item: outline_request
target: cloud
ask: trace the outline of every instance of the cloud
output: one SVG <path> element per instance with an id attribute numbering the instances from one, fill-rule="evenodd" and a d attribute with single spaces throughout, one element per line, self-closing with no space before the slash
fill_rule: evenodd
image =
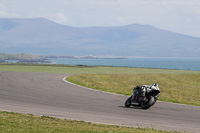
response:
<path id="1" fill-rule="evenodd" d="M 62 20 L 66 20 L 66 18 L 64 14 L 62 13 L 56 13 L 55 15 L 56 19 Z"/>
<path id="2" fill-rule="evenodd" d="M 169 5 L 170 6 L 174 5 L 187 6 L 191 6 L 195 5 L 199 3 L 199 1 L 194 0 L 190 1 L 186 0 L 179 1 L 181 0 L 162 0 L 164 1 L 159 1 L 160 4 L 165 5 Z"/>
<path id="3" fill-rule="evenodd" d="M 8 11 L 8 9 L 4 4 L 0 3 L 0 17 L 8 18 L 17 17 L 19 16 L 15 13 L 12 13 Z"/>
<path id="4" fill-rule="evenodd" d="M 7 18 L 15 18 L 19 17 L 19 15 L 14 13 L 9 13 L 4 11 L 0 11 L 0 17 Z"/>
<path id="5" fill-rule="evenodd" d="M 68 22 L 69 21 L 65 15 L 66 14 L 62 13 L 58 12 L 60 13 L 56 13 L 52 16 L 54 16 L 54 20 L 55 22 L 63 24 Z"/>
<path id="6" fill-rule="evenodd" d="M 6 6 L 1 3 L 0 4 L 0 8 L 1 10 L 5 10 L 6 8 Z"/>

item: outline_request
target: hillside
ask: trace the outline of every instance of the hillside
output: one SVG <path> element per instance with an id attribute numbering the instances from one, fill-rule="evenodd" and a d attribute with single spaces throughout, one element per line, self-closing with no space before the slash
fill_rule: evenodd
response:
<path id="1" fill-rule="evenodd" d="M 26 54 L 25 53 L 19 54 L 12 54 L 0 53 L 0 59 L 5 60 L 17 60 L 30 59 L 34 60 L 37 59 L 41 59 L 41 57 L 36 55 Z"/>
<path id="2" fill-rule="evenodd" d="M 29 18 L 13 19 L 0 18 L 0 52 L 5 53 L 28 53 L 35 54 L 58 55 L 87 55 L 91 54 L 96 55 L 103 55 L 126 56 L 132 56 L 155 57 L 200 57 L 200 38 L 194 37 L 189 36 L 168 31 L 159 29 L 153 26 L 147 25 L 134 24 L 130 25 L 113 27 L 72 27 L 58 24 L 46 19 L 42 18 Z"/>

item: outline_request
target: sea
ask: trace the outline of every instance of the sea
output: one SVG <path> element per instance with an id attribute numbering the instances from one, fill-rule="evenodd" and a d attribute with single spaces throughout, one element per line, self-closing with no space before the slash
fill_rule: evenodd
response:
<path id="1" fill-rule="evenodd" d="M 56 58 L 50 58 L 51 62 L 54 64 L 60 64 L 75 65 L 79 65 L 98 66 L 118 66 L 123 67 L 121 66 L 128 67 L 147 68 L 153 68 L 170 69 L 185 70 L 200 71 L 200 58 L 196 59 L 189 59 L 171 58 L 137 58 L 119 59 L 115 59 L 111 58 L 105 59 L 72 59 L 60 58 L 54 59 Z"/>

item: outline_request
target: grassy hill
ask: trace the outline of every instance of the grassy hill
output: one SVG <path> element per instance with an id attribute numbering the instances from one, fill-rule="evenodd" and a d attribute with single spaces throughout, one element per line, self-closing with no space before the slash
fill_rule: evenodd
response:
<path id="1" fill-rule="evenodd" d="M 21 53 L 23 54 L 12 54 L 0 53 L 0 59 L 5 60 L 17 60 L 21 59 L 19 60 L 24 59 L 40 59 L 40 57 L 36 55 Z"/>

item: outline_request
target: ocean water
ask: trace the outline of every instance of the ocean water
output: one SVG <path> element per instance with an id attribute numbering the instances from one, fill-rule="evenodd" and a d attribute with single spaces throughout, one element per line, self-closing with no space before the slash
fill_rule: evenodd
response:
<path id="1" fill-rule="evenodd" d="M 53 63 L 54 64 L 61 64 L 76 65 L 80 65 L 99 66 L 122 66 L 131 67 L 150 68 L 159 68 L 170 69 L 187 70 L 200 71 L 200 59 L 179 59 L 157 58 L 139 58 L 121 59 L 69 59 L 59 58 L 57 59 L 50 59 Z"/>

